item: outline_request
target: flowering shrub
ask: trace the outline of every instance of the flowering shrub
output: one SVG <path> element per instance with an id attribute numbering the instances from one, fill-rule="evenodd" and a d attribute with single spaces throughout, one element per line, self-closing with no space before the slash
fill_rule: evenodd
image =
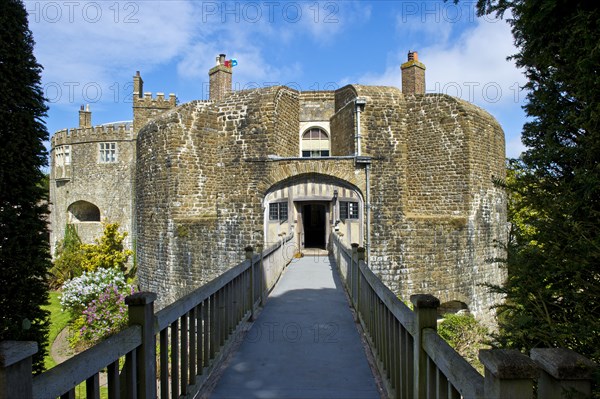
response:
<path id="1" fill-rule="evenodd" d="M 71 311 L 72 316 L 76 317 L 86 309 L 92 301 L 100 297 L 107 287 L 112 286 L 116 288 L 119 292 L 126 292 L 130 290 L 129 286 L 122 271 L 115 269 L 97 269 L 96 271 L 90 272 L 85 272 L 79 277 L 74 278 L 66 282 L 63 286 L 63 290 L 60 302 L 63 309 Z"/>
<path id="2" fill-rule="evenodd" d="M 128 317 L 127 308 L 124 300 L 126 295 L 120 292 L 116 286 L 108 286 L 97 299 L 92 300 L 88 307 L 84 310 L 82 314 L 85 324 L 79 328 L 79 333 L 80 339 L 89 344 L 95 343 L 106 337 L 115 333 L 126 326 Z M 132 287 L 127 294 L 134 293 Z"/>
<path id="3" fill-rule="evenodd" d="M 68 281 L 63 286 L 63 292 L 60 300 L 62 307 L 71 313 L 72 321 L 70 325 L 71 335 L 69 340 L 72 347 L 89 346 L 112 334 L 118 332 L 127 322 L 127 307 L 124 302 L 125 296 L 134 292 L 133 286 L 128 284 L 123 272 L 118 269 L 99 269 L 92 272 L 84 272 L 81 276 Z"/>

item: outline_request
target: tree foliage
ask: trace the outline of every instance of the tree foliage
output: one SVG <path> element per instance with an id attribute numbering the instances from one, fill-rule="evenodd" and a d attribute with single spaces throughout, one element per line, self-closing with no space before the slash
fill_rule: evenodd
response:
<path id="1" fill-rule="evenodd" d="M 51 288 L 58 289 L 68 280 L 81 275 L 83 271 L 84 253 L 82 246 L 81 240 L 74 225 L 72 224 L 66 224 L 65 229 L 65 235 L 63 239 L 57 243 L 54 263 L 50 271 L 49 284 Z"/>
<path id="2" fill-rule="evenodd" d="M 121 234 L 118 231 L 119 223 L 110 223 L 105 225 L 103 236 L 96 240 L 96 244 L 83 244 L 82 248 L 84 255 L 82 266 L 85 271 L 94 271 L 100 268 L 108 269 L 115 268 L 125 272 L 127 268 L 126 264 L 133 251 L 124 249 L 123 242 L 127 235 L 127 231 Z"/>
<path id="3" fill-rule="evenodd" d="M 59 288 L 68 280 L 81 276 L 84 271 L 92 272 L 98 269 L 117 269 L 123 272 L 127 272 L 127 262 L 133 251 L 124 249 L 123 242 L 128 233 L 119 233 L 119 223 L 109 223 L 104 226 L 103 235 L 93 244 L 83 244 L 77 233 L 76 227 L 72 224 L 67 224 L 65 230 L 65 238 L 58 243 L 54 264 L 50 272 L 50 283 L 53 288 Z M 130 270 L 127 275 L 131 277 L 136 273 Z"/>
<path id="4" fill-rule="evenodd" d="M 443 320 L 438 326 L 438 334 L 464 358 L 481 372 L 483 371 L 483 367 L 479 361 L 478 356 L 479 350 L 488 347 L 486 341 L 488 338 L 488 330 L 483 326 L 470 314 L 445 314 Z"/>
<path id="5" fill-rule="evenodd" d="M 514 239 L 509 243 L 508 260 L 508 281 L 499 289 L 507 298 L 506 304 L 499 308 L 500 327 L 499 344 L 525 350 L 537 346 L 567 347 L 600 362 L 600 43 L 600 6 L 590 1 L 542 0 L 479 0 L 477 7 L 480 14 L 508 15 L 518 52 L 512 57 L 527 76 L 525 110 L 530 119 L 523 127 L 522 141 L 528 148 L 519 161 L 513 161 L 514 181 L 508 183 L 508 189 L 516 200 L 512 211 Z"/>
<path id="6" fill-rule="evenodd" d="M 41 308 L 48 300 L 46 276 L 50 264 L 47 226 L 46 221 L 47 214 L 46 193 L 42 183 L 44 175 L 41 170 L 47 163 L 47 154 L 43 142 L 48 139 L 48 133 L 42 119 L 47 111 L 40 82 L 42 67 L 37 63 L 33 53 L 34 40 L 28 27 L 27 14 L 20 0 L 5 0 L 0 2 L 0 90 L 3 98 L 0 108 L 0 310 L 0 340 L 38 341 L 38 352 L 34 357 L 34 371 L 42 371 L 48 331 L 48 312 Z"/>

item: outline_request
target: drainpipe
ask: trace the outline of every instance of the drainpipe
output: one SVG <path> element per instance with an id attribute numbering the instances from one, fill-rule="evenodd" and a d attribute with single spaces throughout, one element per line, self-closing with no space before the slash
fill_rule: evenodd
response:
<path id="1" fill-rule="evenodd" d="M 356 156 L 361 156 L 361 122 L 360 124 L 361 118 L 361 113 L 367 101 L 363 98 L 357 97 L 355 100 L 356 123 L 357 125 L 356 127 L 355 146 L 356 144 L 355 153 Z"/>

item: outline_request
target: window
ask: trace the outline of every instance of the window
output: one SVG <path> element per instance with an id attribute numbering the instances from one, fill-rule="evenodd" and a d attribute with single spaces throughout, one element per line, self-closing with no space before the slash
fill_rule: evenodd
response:
<path id="1" fill-rule="evenodd" d="M 64 145 L 60 146 L 55 147 L 55 166 L 60 167 L 66 166 L 71 164 L 71 162 L 70 145 Z"/>
<path id="2" fill-rule="evenodd" d="M 269 220 L 273 220 L 286 221 L 288 218 L 288 202 L 279 202 L 277 203 L 273 203 L 269 204 Z"/>
<path id="3" fill-rule="evenodd" d="M 108 142 L 104 143 L 99 143 L 99 157 L 100 163 L 114 163 L 117 161 L 116 146 L 116 142 Z"/>
<path id="4" fill-rule="evenodd" d="M 357 202 L 340 201 L 340 219 L 344 220 L 345 219 L 358 219 L 359 217 L 359 206 L 358 202 Z"/>
<path id="5" fill-rule="evenodd" d="M 326 157 L 330 155 L 329 146 L 330 148 L 330 143 L 328 134 L 323 130 L 319 128 L 311 128 L 303 133 L 302 138 L 302 157 Z"/>
<path id="6" fill-rule="evenodd" d="M 328 157 L 329 155 L 329 150 L 312 150 L 308 151 L 302 151 L 302 157 Z"/>

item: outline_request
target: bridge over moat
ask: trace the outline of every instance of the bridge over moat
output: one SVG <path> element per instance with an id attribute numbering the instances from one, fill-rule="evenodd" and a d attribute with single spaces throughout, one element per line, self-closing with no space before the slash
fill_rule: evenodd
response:
<path id="1" fill-rule="evenodd" d="M 150 293 L 137 293 L 125 299 L 129 307 L 130 327 L 38 376 L 31 375 L 31 357 L 37 349 L 33 342 L 0 342 L 0 398 L 75 398 L 75 386 L 85 381 L 87 398 L 100 398 L 100 374 L 106 374 L 108 398 L 188 398 L 203 397 L 226 398 L 369 398 L 373 397 L 426 398 L 548 398 L 589 397 L 594 364 L 579 354 L 563 349 L 533 349 L 529 357 L 511 350 L 488 350 L 479 352 L 486 376 L 480 375 L 436 333 L 438 300 L 430 295 L 411 296 L 414 312 L 399 300 L 365 265 L 363 248 L 347 248 L 333 234 L 329 257 L 296 259 L 292 236 L 257 255 L 247 247 L 247 260 L 228 270 L 217 278 L 156 313 L 152 308 L 157 295 Z M 361 331 L 384 389 L 379 392 L 359 335 Z M 342 289 L 348 293 L 348 302 Z"/>
<path id="2" fill-rule="evenodd" d="M 263 310 L 228 364 L 210 397 L 217 398 L 374 398 L 380 397 L 340 280 L 335 268 L 335 260 L 330 258 L 325 254 L 309 256 L 292 261 L 273 290 Z"/>

